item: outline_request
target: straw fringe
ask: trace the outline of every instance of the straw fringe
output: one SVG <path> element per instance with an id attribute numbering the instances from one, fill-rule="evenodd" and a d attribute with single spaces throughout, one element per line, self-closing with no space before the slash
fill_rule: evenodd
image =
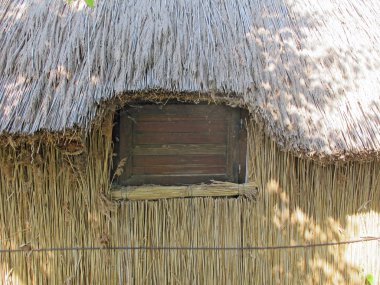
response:
<path id="1" fill-rule="evenodd" d="M 357 238 L 361 236 L 380 236 L 380 166 L 378 162 L 322 166 L 279 151 L 274 142 L 267 138 L 255 123 L 250 122 L 248 130 L 249 142 L 249 181 L 258 182 L 260 193 L 255 200 L 242 198 L 200 198 L 145 201 L 112 202 L 107 199 L 110 189 L 110 162 L 112 151 L 110 138 L 95 130 L 87 137 L 85 155 L 69 156 L 52 144 L 43 142 L 33 151 L 28 143 L 0 147 L 0 240 L 2 248 L 18 248 L 25 243 L 32 248 L 84 246 L 161 246 L 228 247 L 284 245 L 339 241 Z M 30 252 L 0 255 L 1 284 L 224 284 L 363 284 L 365 273 L 380 277 L 379 242 L 373 241 L 364 244 L 291 250 L 253 251 L 115 251 L 58 252 L 46 253 Z M 20 157 L 30 157 L 31 152 L 42 157 L 41 161 L 17 162 Z"/>

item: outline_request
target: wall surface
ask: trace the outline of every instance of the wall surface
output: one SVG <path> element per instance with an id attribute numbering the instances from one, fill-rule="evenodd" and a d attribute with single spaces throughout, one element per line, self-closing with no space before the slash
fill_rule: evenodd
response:
<path id="1" fill-rule="evenodd" d="M 79 155 L 70 155 L 53 143 L 11 144 L 0 149 L 0 249 L 17 249 L 24 244 L 25 251 L 0 254 L 0 279 L 2 284 L 364 284 L 365 274 L 372 274 L 377 281 L 380 276 L 380 246 L 378 241 L 332 246 L 290 249 L 254 250 L 105 250 L 36 252 L 32 249 L 45 248 L 133 246 L 218 247 L 276 246 L 319 243 L 351 240 L 366 236 L 380 236 L 380 163 L 376 162 L 361 164 L 355 163 L 323 167 L 311 162 L 298 159 L 287 153 L 280 152 L 273 143 L 263 135 L 258 126 L 249 123 L 249 179 L 260 184 L 260 194 L 255 201 L 244 198 L 202 198 L 128 202 L 113 202 L 108 199 L 111 147 L 109 127 L 104 134 L 94 130 L 87 140 L 86 151 Z"/>

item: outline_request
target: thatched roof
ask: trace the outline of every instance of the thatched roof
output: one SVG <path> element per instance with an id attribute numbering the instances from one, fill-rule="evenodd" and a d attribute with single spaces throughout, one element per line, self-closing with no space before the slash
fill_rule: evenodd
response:
<path id="1" fill-rule="evenodd" d="M 126 92 L 158 89 L 179 92 L 221 93 L 237 97 L 262 121 L 266 131 L 283 147 L 306 155 L 331 158 L 350 157 L 354 159 L 380 157 L 380 2 L 376 0 L 320 0 L 221 0 L 160 0 L 154 1 L 98 0 L 94 9 L 87 8 L 82 1 L 69 4 L 63 0 L 0 0 L 0 133 L 30 133 L 40 130 L 60 131 L 77 126 L 88 128 L 96 113 L 98 103 Z"/>

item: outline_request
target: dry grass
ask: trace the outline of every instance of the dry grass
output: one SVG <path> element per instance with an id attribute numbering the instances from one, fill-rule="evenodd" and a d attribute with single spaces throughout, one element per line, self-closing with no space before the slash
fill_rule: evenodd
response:
<path id="1" fill-rule="evenodd" d="M 355 0 L 336 1 L 328 0 L 265 0 L 177 1 L 138 1 L 98 0 L 94 8 L 85 8 L 83 1 L 72 1 L 71 5 L 61 0 L 41 0 L 32 5 L 26 0 L 1 0 L 0 69 L 0 132 L 31 134 L 42 129 L 60 131 L 77 126 L 87 130 L 97 113 L 99 102 L 109 100 L 129 91 L 141 92 L 155 90 L 202 93 L 204 97 L 212 99 L 214 93 L 223 93 L 227 102 L 236 101 L 248 106 L 265 124 L 267 132 L 281 144 L 309 156 L 321 156 L 327 159 L 380 157 L 379 107 L 380 95 L 380 53 L 377 42 L 380 37 L 379 21 L 380 7 L 378 0 L 366 0 L 365 5 Z"/>
<path id="2" fill-rule="evenodd" d="M 249 129 L 250 152 L 249 177 L 260 185 L 260 194 L 255 201 L 244 198 L 200 198 L 147 201 L 112 202 L 108 199 L 110 175 L 109 168 L 111 150 L 110 137 L 95 131 L 88 137 L 86 154 L 68 155 L 50 143 L 32 147 L 27 144 L 0 148 L 0 234 L 1 248 L 16 248 L 28 243 L 31 248 L 85 246 L 189 246 L 229 247 L 283 245 L 345 240 L 364 235 L 379 235 L 380 163 L 350 163 L 345 165 L 323 167 L 278 151 L 275 145 L 264 136 L 256 125 L 250 124 Z M 363 284 L 364 273 L 372 273 L 377 279 L 380 275 L 379 242 L 369 242 L 361 245 L 288 250 L 256 251 L 101 251 L 39 253 L 29 252 L 0 255 L 0 280 L 4 284 L 250 284 Z"/>

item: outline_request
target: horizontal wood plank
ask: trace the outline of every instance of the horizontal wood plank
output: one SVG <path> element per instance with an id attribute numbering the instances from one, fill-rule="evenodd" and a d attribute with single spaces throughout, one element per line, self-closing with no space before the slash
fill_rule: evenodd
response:
<path id="1" fill-rule="evenodd" d="M 210 165 L 225 165 L 226 159 L 225 155 L 149 155 L 136 155 L 133 159 L 133 166 L 146 166 L 169 165 L 180 165 L 189 164 Z"/>
<path id="2" fill-rule="evenodd" d="M 130 186 L 137 185 L 150 184 L 163 185 L 186 185 L 211 182 L 212 180 L 223 181 L 229 181 L 227 175 L 184 175 L 134 175 L 128 179 L 122 182 L 125 185 L 132 185 Z"/>
<path id="3" fill-rule="evenodd" d="M 212 121 L 199 120 L 193 121 L 182 121 L 177 121 L 161 122 L 153 121 L 155 122 L 143 121 L 138 121 L 134 124 L 134 128 L 135 132 L 146 133 L 209 133 L 224 132 L 228 129 L 226 123 L 224 120 Z"/>
<path id="4" fill-rule="evenodd" d="M 110 193 L 110 198 L 117 200 L 150 200 L 174 198 L 199 197 L 211 197 L 234 196 L 242 195 L 250 199 L 256 199 L 258 192 L 258 187 L 256 183 L 237 184 L 228 182 L 214 182 L 210 184 L 206 184 L 185 186 L 168 186 L 146 185 L 143 186 L 113 187 Z"/>
<path id="5" fill-rule="evenodd" d="M 194 175 L 201 174 L 208 174 L 212 175 L 217 174 L 226 174 L 226 167 L 222 165 L 222 166 L 195 165 L 187 164 L 182 166 L 174 165 L 149 166 L 143 167 L 132 167 L 132 175 L 151 174 L 155 175 L 178 174 Z"/>
<path id="6" fill-rule="evenodd" d="M 166 133 L 136 133 L 134 137 L 134 145 L 149 144 L 215 144 L 225 144 L 227 140 L 226 134 L 221 132 L 209 133 L 177 133 L 170 132 Z"/>
<path id="7" fill-rule="evenodd" d="M 211 114 L 201 114 L 194 116 L 179 114 L 170 116 L 166 114 L 159 115 L 153 114 L 140 114 L 142 115 L 134 114 L 130 114 L 130 119 L 135 121 L 142 122 L 162 122 L 181 121 L 185 121 L 190 122 L 203 120 L 201 121 L 211 121 L 211 122 L 219 120 L 226 120 L 226 116 L 222 116 L 219 114 L 215 115 Z"/>
<path id="8" fill-rule="evenodd" d="M 212 155 L 216 154 L 219 155 L 224 155 L 226 152 L 226 145 L 206 144 L 200 145 L 202 144 L 170 144 L 166 145 L 138 145 L 134 147 L 133 151 L 133 155 L 203 155 L 201 154 Z"/>

